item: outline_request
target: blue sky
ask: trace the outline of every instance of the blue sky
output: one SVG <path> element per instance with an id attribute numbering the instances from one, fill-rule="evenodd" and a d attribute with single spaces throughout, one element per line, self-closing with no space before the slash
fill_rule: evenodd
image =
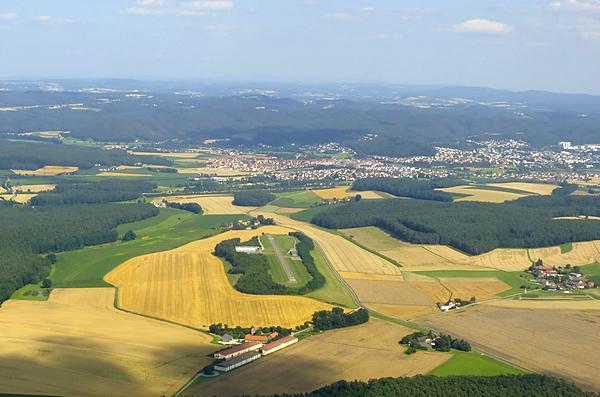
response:
<path id="1" fill-rule="evenodd" d="M 112 78 L 335 82 L 381 82 L 486 86 L 519 90 L 532 89 L 600 94 L 600 0 L 542 0 L 538 1 L 450 0 L 431 1 L 371 0 L 27 0 L 0 0 L 0 78 Z"/>

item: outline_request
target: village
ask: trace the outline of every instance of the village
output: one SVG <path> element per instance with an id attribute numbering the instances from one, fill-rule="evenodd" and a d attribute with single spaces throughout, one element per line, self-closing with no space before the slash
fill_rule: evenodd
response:
<path id="1" fill-rule="evenodd" d="M 545 267 L 542 260 L 537 260 L 527 271 L 536 277 L 535 283 L 542 285 L 543 290 L 552 291 L 562 291 L 565 293 L 571 293 L 576 290 L 587 289 L 596 287 L 595 283 L 591 280 L 587 279 L 580 271 L 579 267 L 568 264 L 563 267 L 561 266 Z"/>

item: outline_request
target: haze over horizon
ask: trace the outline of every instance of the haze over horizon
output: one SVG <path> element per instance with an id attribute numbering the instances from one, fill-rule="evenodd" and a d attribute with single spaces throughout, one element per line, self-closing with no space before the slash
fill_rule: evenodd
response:
<path id="1" fill-rule="evenodd" d="M 201 80 L 303 82 L 385 82 L 405 84 L 465 85 L 508 89 L 600 94 L 600 79 L 596 78 L 600 63 L 600 0 L 583 0 L 471 1 L 405 1 L 401 3 L 387 0 L 311 0 L 254 2 L 249 0 L 107 0 L 100 3 L 63 0 L 44 2 L 33 0 L 5 0 L 0 3 L 0 52 L 7 61 L 0 64 L 0 79 L 125 78 L 148 80 Z"/>

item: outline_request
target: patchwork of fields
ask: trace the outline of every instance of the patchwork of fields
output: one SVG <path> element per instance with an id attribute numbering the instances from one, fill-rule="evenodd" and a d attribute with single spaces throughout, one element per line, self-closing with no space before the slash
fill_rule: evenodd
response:
<path id="1" fill-rule="evenodd" d="M 366 324 L 345 329 L 334 330 L 312 337 L 272 355 L 266 357 L 228 374 L 187 390 L 185 394 L 201 397 L 266 394 L 307 392 L 339 380 L 365 380 L 382 377 L 413 376 L 419 374 L 426 374 L 450 358 L 450 353 L 420 352 L 414 355 L 404 355 L 404 348 L 397 341 L 414 330 L 397 325 L 373 319 Z"/>
<path id="2" fill-rule="evenodd" d="M 378 193 L 374 191 L 354 191 L 350 190 L 350 187 L 344 186 L 340 187 L 326 189 L 320 189 L 312 190 L 316 195 L 323 199 L 330 200 L 335 198 L 339 199 L 343 199 L 356 196 L 358 194 L 364 199 L 380 199 L 384 197 Z"/>
<path id="3" fill-rule="evenodd" d="M 455 335 L 460 335 L 468 340 L 479 349 L 533 371 L 563 377 L 582 386 L 600 392 L 600 379 L 598 375 L 598 358 L 600 354 L 600 333 L 594 332 L 600 323 L 600 310 L 551 310 L 523 309 L 490 306 L 486 303 L 468 309 L 450 313 L 439 313 L 425 318 L 420 321 L 422 325 Z"/>
<path id="4" fill-rule="evenodd" d="M 290 229 L 274 226 L 269 226 L 256 230 L 230 231 L 202 240 L 196 241 L 170 251 L 146 255 L 128 260 L 105 277 L 106 281 L 118 287 L 119 307 L 138 313 L 198 328 L 206 329 L 210 324 L 221 323 L 247 327 L 255 325 L 260 326 L 280 325 L 286 327 L 294 327 L 310 320 L 315 311 L 329 309 L 331 306 L 309 298 L 294 296 L 282 296 L 250 295 L 241 293 L 232 288 L 226 276 L 222 262 L 211 254 L 216 244 L 221 241 L 239 237 L 243 242 L 263 233 L 274 234 L 286 234 Z"/>
<path id="5" fill-rule="evenodd" d="M 185 195 L 181 196 L 169 196 L 164 198 L 170 202 L 177 203 L 196 203 L 200 205 L 206 215 L 244 214 L 254 209 L 254 207 L 244 207 L 233 205 L 233 196 L 196 195 Z M 154 200 L 154 202 L 161 202 L 163 198 Z"/>
<path id="6" fill-rule="evenodd" d="M 507 201 L 513 200 L 533 194 L 544 195 L 550 195 L 559 186 L 547 184 L 522 182 L 514 182 L 510 183 L 494 183 L 482 185 L 463 185 L 454 187 L 438 189 L 437 190 L 459 195 L 465 197 L 459 197 L 454 201 L 474 201 L 496 203 L 501 203 Z"/>
<path id="7" fill-rule="evenodd" d="M 12 172 L 18 175 L 33 176 L 54 176 L 62 174 L 76 172 L 80 169 L 78 167 L 68 166 L 50 166 L 48 165 L 43 167 L 36 170 L 12 170 Z"/>
<path id="8" fill-rule="evenodd" d="M 115 289 L 111 288 L 91 289 L 55 289 L 47 302 L 19 301 L 11 300 L 4 302 L 0 311 L 0 326 L 2 333 L 0 340 L 0 392 L 70 396 L 89 396 L 142 397 L 174 394 L 194 373 L 210 362 L 206 355 L 215 349 L 209 336 L 186 328 L 118 311 L 113 306 Z"/>

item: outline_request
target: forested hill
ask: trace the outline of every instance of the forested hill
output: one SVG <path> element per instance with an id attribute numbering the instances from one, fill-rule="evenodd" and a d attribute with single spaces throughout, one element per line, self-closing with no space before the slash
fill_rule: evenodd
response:
<path id="1" fill-rule="evenodd" d="M 74 249 L 89 245 L 93 245 L 115 241 L 118 237 L 115 228 L 120 224 L 136 221 L 156 215 L 159 210 L 149 204 L 104 204 L 42 207 L 34 208 L 23 206 L 0 206 L 0 216 L 2 231 L 0 242 L 0 302 L 4 301 L 17 289 L 29 283 L 37 282 L 48 274 L 50 261 L 38 254 L 57 252 Z"/>
<path id="2" fill-rule="evenodd" d="M 466 181 L 459 179 L 446 178 L 436 179 L 394 178 L 364 178 L 353 181 L 352 190 L 361 191 L 375 190 L 385 192 L 400 197 L 406 197 L 429 200 L 449 202 L 453 201 L 453 195 L 449 193 L 435 190 L 439 188 L 445 188 L 462 185 L 466 183 Z"/>
<path id="3" fill-rule="evenodd" d="M 341 381 L 309 393 L 283 394 L 273 395 L 269 397 L 450 397 L 531 397 L 535 396 L 554 397 L 599 397 L 596 393 L 582 391 L 575 386 L 558 379 L 540 375 L 507 375 L 494 377 L 460 376 L 439 377 L 431 376 L 418 376 L 410 378 L 388 378 L 376 379 L 365 382 L 357 381 L 353 382 Z"/>
<path id="4" fill-rule="evenodd" d="M 364 200 L 326 209 L 313 217 L 312 222 L 320 226 L 334 229 L 370 226 L 378 226 L 398 238 L 412 243 L 449 245 L 471 254 L 479 254 L 498 248 L 528 248 L 561 245 L 568 242 L 587 241 L 600 239 L 600 222 L 593 220 L 555 220 L 554 217 L 583 215 L 600 216 L 600 202 L 597 198 L 555 194 L 551 196 L 534 196 L 500 204 L 469 202 L 445 202 L 410 199 Z"/>
<path id="5" fill-rule="evenodd" d="M 18 169 L 35 170 L 46 165 L 65 166 L 76 166 L 83 169 L 88 169 L 97 164 L 106 166 L 133 165 L 137 163 L 164 165 L 171 165 L 170 160 L 157 156 L 134 156 L 121 149 L 114 149 L 106 150 L 101 148 L 52 143 L 32 142 L 25 142 L 0 139 L 0 169 Z"/>
<path id="6" fill-rule="evenodd" d="M 142 193 L 147 193 L 151 192 L 156 188 L 156 184 L 151 182 L 139 180 L 124 180 L 115 178 L 96 182 L 63 182 L 58 184 L 53 191 L 43 192 L 39 194 L 31 199 L 31 204 L 35 206 L 42 205 L 62 205 L 91 203 L 114 202 L 132 200 L 139 198 Z"/>

